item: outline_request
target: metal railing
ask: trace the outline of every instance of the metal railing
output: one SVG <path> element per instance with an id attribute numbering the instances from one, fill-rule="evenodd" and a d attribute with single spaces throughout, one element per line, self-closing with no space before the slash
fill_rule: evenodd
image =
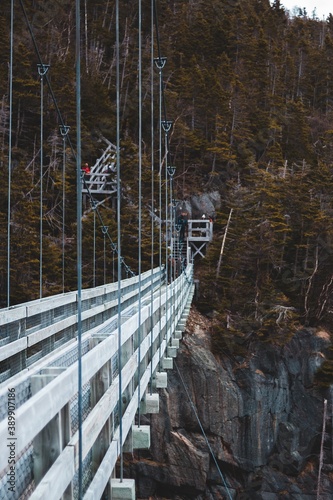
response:
<path id="1" fill-rule="evenodd" d="M 208 219 L 192 219 L 188 221 L 188 239 L 191 241 L 205 241 L 210 242 L 213 237 L 213 222 Z"/>
<path id="2" fill-rule="evenodd" d="M 121 328 L 118 328 L 117 308 L 114 284 L 83 292 L 85 332 L 82 339 L 83 441 L 84 485 L 85 499 L 100 498 L 108 484 L 120 452 L 119 416 L 119 370 L 122 375 L 122 428 L 123 444 L 131 429 L 139 403 L 137 394 L 144 395 L 148 385 L 152 383 L 151 375 L 158 371 L 165 356 L 174 356 L 178 340 L 174 338 L 177 327 L 185 318 L 193 295 L 192 266 L 188 266 L 185 272 L 168 286 L 163 283 L 164 271 L 159 269 L 142 274 L 141 289 L 142 297 L 140 315 L 138 309 L 138 276 L 122 282 L 122 301 Z M 11 485 L 11 477 L 15 476 L 15 497 L 58 499 L 62 497 L 77 498 L 78 444 L 77 417 L 78 378 L 77 373 L 77 341 L 75 337 L 51 351 L 0 385 L 0 499 L 5 498 Z M 13 338 L 1 347 L 13 357 L 11 345 L 25 337 L 26 344 L 14 344 L 20 347 L 19 356 L 25 354 L 31 340 L 41 342 L 48 340 L 67 328 L 77 329 L 72 322 L 75 310 L 76 293 L 63 296 L 45 299 L 0 312 L 3 327 L 5 318 L 22 326 L 25 336 L 18 339 Z M 121 357 L 118 357 L 118 335 L 120 331 Z M 55 321 L 55 325 L 45 325 L 48 320 Z M 101 450 L 101 435 L 104 444 Z"/>
<path id="3" fill-rule="evenodd" d="M 77 336 L 77 292 L 71 292 L 37 300 L 0 310 L 0 383 L 16 374 L 30 367 L 40 359 Z M 118 306 L 118 283 L 113 283 L 90 289 L 82 290 L 82 333 L 100 324 L 116 314 Z M 122 308 L 126 308 L 137 300 L 137 296 L 139 289 L 139 277 L 135 276 L 121 281 L 121 300 Z M 153 281 L 151 277 L 151 270 L 141 276 L 141 292 L 143 296 L 151 291 L 151 286 L 156 287 L 164 280 L 164 269 L 157 268 L 153 272 Z"/>

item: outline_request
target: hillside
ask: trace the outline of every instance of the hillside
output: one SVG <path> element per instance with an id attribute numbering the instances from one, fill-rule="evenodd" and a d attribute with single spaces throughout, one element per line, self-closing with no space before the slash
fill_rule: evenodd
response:
<path id="1" fill-rule="evenodd" d="M 284 319 L 310 324 L 331 323 L 330 296 L 333 281 L 330 269 L 332 246 L 332 211 L 331 180 L 333 74 L 332 67 L 333 17 L 324 22 L 301 16 L 292 19 L 276 2 L 252 1 L 238 2 L 162 2 L 157 3 L 159 53 L 168 58 L 163 74 L 167 118 L 173 120 L 169 159 L 177 168 L 174 180 L 175 198 L 183 200 L 207 191 L 218 192 L 221 200 L 215 228 L 217 237 L 207 260 L 209 268 L 213 268 L 219 251 L 219 239 L 231 208 L 233 219 L 226 245 L 224 267 L 211 296 L 211 286 L 205 295 L 206 302 L 239 318 L 252 316 L 255 322 L 263 316 L 270 316 L 274 307 L 292 308 Z M 62 258 L 62 239 L 65 231 L 65 290 L 75 288 L 76 219 L 75 204 L 75 40 L 74 5 L 64 0 L 50 4 L 20 2 L 15 6 L 14 21 L 11 210 L 11 304 L 38 297 L 40 222 L 40 83 L 36 65 L 38 61 L 36 46 L 42 61 L 51 65 L 48 74 L 50 85 L 44 85 L 43 200 L 44 276 L 43 295 L 61 291 Z M 115 27 L 114 4 L 97 1 L 83 5 L 82 51 L 82 158 L 92 165 L 104 149 L 100 136 L 115 141 Z M 123 253 L 130 267 L 137 273 L 137 229 L 138 183 L 134 174 L 138 164 L 137 71 L 138 51 L 136 6 L 120 5 L 122 183 L 126 187 L 122 201 Z M 143 137 L 142 161 L 143 175 L 143 221 L 142 264 L 145 269 L 150 265 L 149 245 L 150 231 L 149 211 L 151 191 L 150 112 L 150 5 L 144 1 L 142 33 Z M 8 174 L 9 78 L 2 78 L 0 85 L 2 100 L 1 127 L 1 165 Z M 88 207 L 84 223 L 83 286 L 92 286 L 91 265 L 93 216 Z M 0 17 L 0 62 L 2 74 L 8 76 L 10 11 L 7 3 Z M 103 267 L 112 268 L 113 253 L 109 251 L 103 263 L 103 235 L 97 233 L 96 282 L 103 282 Z M 62 209 L 63 139 L 59 133 L 59 114 L 70 130 L 66 154 L 65 214 Z M 4 175 L 1 187 L 1 210 L 0 231 L 4 242 L 7 238 L 8 176 Z M 155 187 L 158 192 L 158 74 L 155 70 L 154 81 L 155 118 Z M 102 207 L 105 224 L 114 239 L 116 229 L 111 204 Z M 4 271 L 0 289 L 1 303 L 6 304 L 6 280 Z M 7 252 L 4 244 L 0 257 L 2 269 L 6 269 Z M 153 41 L 157 52 L 156 28 Z M 32 41 L 28 25 L 35 36 Z"/>
<path id="2" fill-rule="evenodd" d="M 163 118 L 174 121 L 169 137 L 167 162 L 176 166 L 173 186 L 175 199 L 187 201 L 195 216 L 200 216 L 200 205 L 194 206 L 192 200 L 210 192 L 217 201 L 213 210 L 215 238 L 205 261 L 196 266 L 201 285 L 200 310 L 205 313 L 214 310 L 219 316 L 221 325 L 229 323 L 221 345 L 215 344 L 217 351 L 231 338 L 238 337 L 237 350 L 250 334 L 265 340 L 268 334 L 282 342 L 300 325 L 331 327 L 333 277 L 330 263 L 333 246 L 332 192 L 333 16 L 325 22 L 308 18 L 303 12 L 293 18 L 276 2 L 256 0 L 207 3 L 199 0 L 190 3 L 178 1 L 156 2 L 154 33 L 152 38 L 150 2 L 142 2 L 142 148 L 138 147 L 138 45 L 137 6 L 120 3 L 120 101 L 122 254 L 130 269 L 138 273 L 138 175 L 139 152 L 142 171 L 142 234 L 140 251 L 143 271 L 151 265 L 151 205 L 164 216 L 164 182 L 162 178 L 162 207 L 159 207 L 159 146 L 164 169 L 164 144 L 159 145 L 158 109 L 159 91 L 159 73 L 151 58 L 151 40 L 156 57 L 168 57 L 163 73 Z M 0 16 L 0 72 L 7 76 L 0 81 L 1 109 L 1 165 L 4 173 L 1 185 L 0 226 L 1 240 L 8 243 L 8 226 L 10 230 L 10 305 L 39 297 L 41 230 L 42 234 L 42 296 L 76 288 L 75 41 L 75 7 L 66 0 L 47 3 L 21 1 L 14 5 L 12 134 L 9 138 L 10 5 L 6 4 Z M 116 133 L 115 70 L 115 3 L 98 1 L 82 5 L 81 47 L 82 81 L 82 160 L 92 166 L 106 147 L 103 138 L 115 142 Z M 104 279 L 116 280 L 116 216 L 112 199 L 99 206 L 100 217 L 97 221 L 89 203 L 84 205 L 83 232 L 83 286 L 103 283 Z M 0 252 L 1 269 L 0 298 L 3 307 L 7 301 L 7 247 L 4 243 Z M 50 64 L 43 88 L 43 148 L 40 147 L 41 113 L 41 86 L 37 63 Z M 225 227 L 231 208 L 232 216 L 224 250 L 222 272 L 215 274 Z M 58 129 L 63 122 L 70 127 L 66 143 Z M 8 175 L 10 138 L 11 142 L 11 176 Z M 158 265 L 159 255 L 155 244 L 154 265 Z M 152 161 L 154 170 L 153 195 L 151 177 Z M 105 252 L 105 231 L 110 239 Z M 153 122 L 150 117 L 152 102 L 154 106 Z M 153 139 L 150 124 L 155 128 Z M 155 152 L 151 154 L 152 139 Z"/>
<path id="3" fill-rule="evenodd" d="M 181 349 L 180 361 L 193 395 L 217 453 L 238 498 L 278 498 L 282 496 L 255 496 L 258 483 L 263 492 L 304 500 L 309 485 L 314 499 L 323 403 L 333 379 L 333 264 L 333 15 L 325 21 L 309 18 L 303 10 L 295 18 L 282 8 L 279 0 L 224 0 L 162 0 L 154 2 L 155 16 L 151 13 L 151 2 L 142 0 L 142 51 L 139 55 L 137 2 L 120 1 L 120 76 L 121 254 L 128 269 L 136 273 L 159 265 L 159 220 L 165 220 L 169 200 L 165 198 L 165 166 L 175 165 L 173 198 L 185 204 L 195 218 L 204 211 L 214 219 L 214 238 L 204 259 L 195 259 L 195 278 L 200 284 L 187 338 Z M 76 135 L 75 4 L 69 0 L 20 0 L 14 3 L 13 57 L 10 65 L 11 2 L 3 2 L 0 14 L 0 164 L 3 175 L 0 190 L 0 308 L 30 300 L 45 296 L 77 289 Z M 116 142 L 116 16 L 114 0 L 81 1 L 81 93 L 82 162 L 92 166 L 105 150 L 107 141 Z M 163 394 L 163 410 L 154 425 L 157 443 L 143 466 L 128 465 L 130 473 L 148 476 L 148 483 L 141 484 L 142 496 L 162 493 L 167 483 L 171 498 L 190 486 L 190 498 L 223 498 L 224 491 L 203 448 L 193 416 L 177 391 L 180 383 L 172 372 L 170 391 Z M 84 288 L 117 280 L 117 219 L 115 197 L 103 201 L 95 211 L 87 197 L 83 200 L 82 284 Z M 195 462 L 191 479 L 178 477 L 169 485 L 179 452 L 192 449 Z M 173 121 L 167 142 L 160 124 L 159 105 L 164 119 Z M 158 446 L 159 431 L 168 434 L 168 449 L 164 457 Z M 323 483 L 328 499 L 332 493 L 332 479 L 328 470 Z M 213 389 L 220 395 L 213 414 L 208 399 Z M 160 80 L 154 58 L 167 57 Z M 47 78 L 41 80 L 37 64 L 49 64 Z M 59 131 L 62 123 L 71 128 L 65 140 Z M 263 441 L 254 447 L 263 426 Z M 165 227 L 161 236 L 165 256 Z M 138 123 L 140 95 L 142 124 Z M 224 407 L 221 393 L 231 403 Z M 223 257 L 218 267 L 224 235 Z M 8 287 L 8 262 L 10 266 L 10 291 Z M 327 451 L 327 463 L 332 461 L 331 451 Z M 142 216 L 139 222 L 138 209 L 142 203 Z M 152 252 L 152 231 L 156 242 Z M 142 72 L 139 83 L 139 60 Z"/>
<path id="4" fill-rule="evenodd" d="M 170 160 L 177 168 L 174 181 L 175 197 L 182 199 L 207 190 L 218 190 L 223 201 L 218 219 L 222 227 L 232 206 L 234 210 L 232 247 L 225 253 L 231 257 L 233 247 L 241 249 L 226 265 L 224 288 L 237 273 L 239 285 L 248 279 L 243 270 L 246 265 L 251 290 L 256 285 L 255 295 L 259 308 L 265 286 L 271 295 L 296 307 L 308 321 L 327 320 L 327 297 L 331 285 L 326 266 L 331 247 L 331 218 L 330 177 L 332 101 L 332 17 L 323 23 L 302 16 L 291 19 L 276 1 L 272 8 L 268 1 L 232 2 L 164 2 L 157 3 L 159 52 L 168 59 L 163 73 L 167 118 L 174 121 L 170 142 Z M 48 73 L 50 85 L 44 85 L 43 176 L 44 296 L 61 289 L 61 243 L 64 218 L 66 242 L 66 289 L 75 288 L 75 113 L 75 15 L 73 3 L 63 0 L 46 4 L 22 1 L 15 5 L 14 22 L 11 209 L 12 304 L 38 296 L 38 273 L 40 190 L 40 80 L 36 66 L 40 59 L 50 65 Z M 104 149 L 101 136 L 115 142 L 115 3 L 98 1 L 82 5 L 82 116 L 82 158 L 92 165 Z M 138 51 L 136 6 L 122 4 L 120 14 L 122 180 L 127 189 L 123 200 L 124 254 L 135 271 L 137 254 L 132 255 L 133 234 L 137 234 L 136 214 L 138 186 L 132 171 L 137 168 L 138 142 L 138 117 L 137 71 Z M 144 1 L 143 14 L 142 82 L 143 86 L 143 124 L 150 123 L 150 4 Z M 8 173 L 9 77 L 1 80 L 1 165 Z M 142 155 L 145 234 L 149 237 L 150 169 L 150 126 L 143 126 L 144 149 Z M 0 62 L 2 75 L 9 75 L 10 6 L 6 4 L 0 16 Z M 85 221 L 83 278 L 86 285 L 92 284 L 88 263 L 92 250 L 92 213 Z M 62 156 L 63 139 L 59 133 L 60 117 L 70 128 L 66 154 L 65 215 L 62 214 Z M 1 212 L 0 231 L 5 241 L 7 230 L 8 180 L 5 174 L 1 187 Z M 156 140 L 158 133 L 158 76 L 156 71 L 154 77 Z M 98 244 L 97 280 L 102 281 L 102 236 Z M 111 207 L 105 207 L 106 224 L 115 232 Z M 149 267 L 150 259 L 143 244 L 143 265 Z M 3 278 L 0 294 L 5 304 L 6 282 Z M 6 252 L 3 246 L 1 256 L 2 268 L 6 268 Z"/>

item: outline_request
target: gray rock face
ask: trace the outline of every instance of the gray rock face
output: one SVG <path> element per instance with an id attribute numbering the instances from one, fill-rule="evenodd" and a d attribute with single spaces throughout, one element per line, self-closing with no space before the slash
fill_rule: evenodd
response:
<path id="1" fill-rule="evenodd" d="M 168 388 L 160 392 L 160 414 L 151 416 L 151 450 L 145 461 L 129 467 L 131 476 L 136 478 L 140 499 L 153 494 L 166 498 L 189 498 L 202 499 L 234 498 L 241 499 L 315 498 L 317 484 L 318 458 L 324 394 L 313 388 L 313 376 L 328 344 L 327 338 L 316 334 L 314 330 L 300 330 L 288 345 L 282 347 L 275 347 L 269 344 L 259 344 L 252 349 L 252 355 L 241 365 L 228 358 L 218 359 L 210 352 L 209 335 L 203 332 L 185 336 L 175 362 L 177 368 L 168 372 Z M 322 482 L 326 496 L 321 498 L 333 498 L 333 483 L 325 473 Z M 219 466 L 219 471 L 210 452 L 210 448 Z"/>
<path id="2" fill-rule="evenodd" d="M 220 195 L 218 191 L 214 191 L 209 193 L 204 193 L 201 195 L 193 195 L 190 200 L 191 212 L 193 219 L 200 218 L 204 214 L 208 217 L 212 217 L 215 215 L 216 211 L 220 209 L 221 204 L 221 200 Z"/>

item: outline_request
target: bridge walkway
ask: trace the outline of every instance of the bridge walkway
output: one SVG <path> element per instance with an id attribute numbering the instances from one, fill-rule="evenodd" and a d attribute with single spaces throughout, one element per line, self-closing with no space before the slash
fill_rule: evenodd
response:
<path id="1" fill-rule="evenodd" d="M 84 498 L 118 497 L 119 491 L 123 498 L 135 499 L 135 485 L 133 480 L 122 480 L 115 478 L 115 467 L 118 459 L 124 449 L 145 448 L 150 447 L 150 430 L 146 426 L 134 425 L 136 413 L 154 413 L 159 411 L 158 389 L 167 387 L 167 369 L 172 368 L 186 320 L 194 291 L 191 264 L 172 284 L 166 285 L 164 268 L 142 274 L 140 292 L 138 276 L 121 281 L 121 297 L 118 297 L 117 283 L 82 291 L 82 388 L 78 389 L 78 351 L 77 296 L 74 292 L 32 302 L 0 311 L 2 383 L 0 389 L 0 499 L 13 498 L 78 499 L 79 471 L 82 475 Z M 79 407 L 82 415 L 82 462 L 79 461 Z M 118 310 L 118 300 L 121 300 L 121 315 Z M 79 403 L 79 391 L 81 396 L 81 407 Z"/>

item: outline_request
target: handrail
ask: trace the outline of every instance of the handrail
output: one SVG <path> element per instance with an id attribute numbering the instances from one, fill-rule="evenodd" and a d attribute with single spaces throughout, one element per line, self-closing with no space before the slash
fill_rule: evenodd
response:
<path id="1" fill-rule="evenodd" d="M 188 239 L 191 241 L 202 240 L 211 241 L 213 237 L 213 222 L 209 219 L 189 219 L 188 222 Z"/>
<path id="2" fill-rule="evenodd" d="M 140 315 L 137 309 L 137 303 L 133 303 L 122 311 L 122 335 L 121 342 L 124 350 L 122 366 L 123 394 L 126 401 L 123 408 L 123 443 L 131 427 L 136 412 L 138 388 L 140 383 L 140 394 L 144 394 L 150 379 L 151 371 L 155 372 L 173 338 L 176 329 L 193 294 L 192 268 L 190 264 L 184 273 L 171 284 L 167 286 L 163 285 L 162 292 L 155 290 L 153 299 L 149 296 L 142 298 Z M 36 380 L 43 380 L 44 384 L 19 407 L 15 411 L 15 423 L 17 431 L 15 442 L 16 457 L 20 456 L 25 448 L 41 436 L 44 428 L 53 422 L 55 416 L 61 412 L 69 412 L 69 404 L 77 394 L 77 362 L 66 368 L 57 368 L 53 354 L 53 361 L 45 357 L 45 363 L 40 368 Z M 82 385 L 89 384 L 93 387 L 101 372 L 118 352 L 118 328 L 115 316 L 89 330 L 86 334 L 89 338 L 89 349 L 82 357 Z M 59 499 L 72 482 L 78 467 L 77 454 L 78 435 L 70 431 L 68 440 L 51 467 L 45 472 L 31 498 Z M 84 457 L 93 448 L 107 420 L 116 421 L 117 408 L 118 374 L 115 374 L 103 394 L 84 419 L 83 425 L 84 439 Z M 8 423 L 5 417 L 0 423 L 0 485 L 8 468 Z M 120 451 L 118 429 L 116 424 L 104 457 L 108 457 L 108 468 L 114 467 Z M 92 480 L 85 498 L 99 498 L 109 478 L 100 473 L 98 468 L 96 472 L 96 481 Z M 127 287 L 136 286 L 135 277 L 125 280 Z M 143 333 L 140 348 L 137 344 L 139 328 Z M 94 295 L 94 290 L 86 291 L 86 298 Z M 105 459 L 99 465 L 100 471 L 104 470 Z M 15 391 L 15 383 L 9 386 Z M 67 417 L 67 426 L 71 424 Z M 127 296 L 132 293 L 127 289 Z M 140 317 L 141 325 L 137 324 Z M 140 362 L 141 369 L 137 370 Z M 143 276 L 147 278 L 147 272 Z"/>
<path id="3" fill-rule="evenodd" d="M 60 345 L 69 341 L 77 335 L 77 292 L 67 293 L 36 300 L 8 308 L 0 309 L 0 362 L 7 362 L 8 368 L 0 373 L 0 383 L 33 364 L 33 362 L 48 354 Z M 94 288 L 82 290 L 82 332 L 86 331 L 96 324 L 100 324 L 117 312 L 118 303 L 118 286 L 116 282 Z M 121 303 L 124 308 L 136 301 L 139 290 L 139 277 L 135 276 L 121 281 Z M 156 287 L 164 278 L 164 268 L 156 268 L 153 272 L 153 282 L 151 278 L 151 270 L 141 275 L 141 292 L 143 296 L 151 291 L 151 286 Z"/>

